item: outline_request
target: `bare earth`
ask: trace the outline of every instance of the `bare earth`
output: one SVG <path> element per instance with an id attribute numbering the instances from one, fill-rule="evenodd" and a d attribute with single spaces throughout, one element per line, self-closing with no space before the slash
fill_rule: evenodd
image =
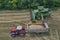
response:
<path id="1" fill-rule="evenodd" d="M 33 33 L 26 33 L 26 36 L 24 37 L 20 37 L 12 38 L 9 33 L 9 31 L 11 28 L 12 27 L 17 26 L 13 24 L 15 23 L 0 23 L 0 40 L 60 40 L 60 10 L 56 10 L 58 11 L 53 11 L 52 14 L 51 18 L 50 18 L 47 20 L 46 20 L 49 25 L 49 29 L 50 28 L 48 33 L 35 34 Z"/>

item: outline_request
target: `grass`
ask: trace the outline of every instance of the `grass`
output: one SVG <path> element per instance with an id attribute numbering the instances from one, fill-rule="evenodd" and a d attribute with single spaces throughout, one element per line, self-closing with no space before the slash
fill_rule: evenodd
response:
<path id="1" fill-rule="evenodd" d="M 21 9 L 23 10 L 0 10 L 0 12 L 11 12 L 9 13 L 14 12 L 29 12 L 29 9 L 24 9 L 26 10 Z"/>

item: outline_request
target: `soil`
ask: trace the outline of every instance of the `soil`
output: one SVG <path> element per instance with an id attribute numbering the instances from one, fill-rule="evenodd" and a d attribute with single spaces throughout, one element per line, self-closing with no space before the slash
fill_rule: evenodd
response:
<path id="1" fill-rule="evenodd" d="M 49 19 L 45 21 L 48 23 L 50 29 L 49 30 L 47 33 L 42 33 L 38 34 L 32 33 L 26 33 L 25 37 L 21 37 L 19 36 L 18 38 L 18 36 L 14 38 L 10 36 L 10 31 L 11 27 L 15 27 L 17 25 L 13 25 L 17 23 L 0 23 L 0 40 L 60 40 L 60 9 L 57 10 L 52 12 L 51 18 L 47 18 Z"/>

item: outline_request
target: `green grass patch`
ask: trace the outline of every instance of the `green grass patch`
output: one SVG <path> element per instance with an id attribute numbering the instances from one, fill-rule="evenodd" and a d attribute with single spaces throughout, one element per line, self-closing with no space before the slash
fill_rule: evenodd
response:
<path id="1" fill-rule="evenodd" d="M 29 9 L 24 10 L 26 9 L 22 10 L 24 9 L 20 10 L 0 10 L 0 12 L 29 12 Z"/>

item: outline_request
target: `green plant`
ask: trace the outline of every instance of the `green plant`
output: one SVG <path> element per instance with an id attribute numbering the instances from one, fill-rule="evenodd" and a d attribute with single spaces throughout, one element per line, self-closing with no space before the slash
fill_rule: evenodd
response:
<path id="1" fill-rule="evenodd" d="M 36 9 L 38 5 L 39 6 L 42 6 L 50 8 L 58 7 L 56 8 L 60 7 L 60 0 L 0 0 L 0 9 L 29 9 L 31 6 L 32 9 Z"/>
<path id="2" fill-rule="evenodd" d="M 38 19 L 44 20 L 44 18 L 51 15 L 51 14 L 48 8 L 44 8 L 44 6 L 39 6 L 38 9 L 32 11 L 32 20 L 34 21 Z"/>

